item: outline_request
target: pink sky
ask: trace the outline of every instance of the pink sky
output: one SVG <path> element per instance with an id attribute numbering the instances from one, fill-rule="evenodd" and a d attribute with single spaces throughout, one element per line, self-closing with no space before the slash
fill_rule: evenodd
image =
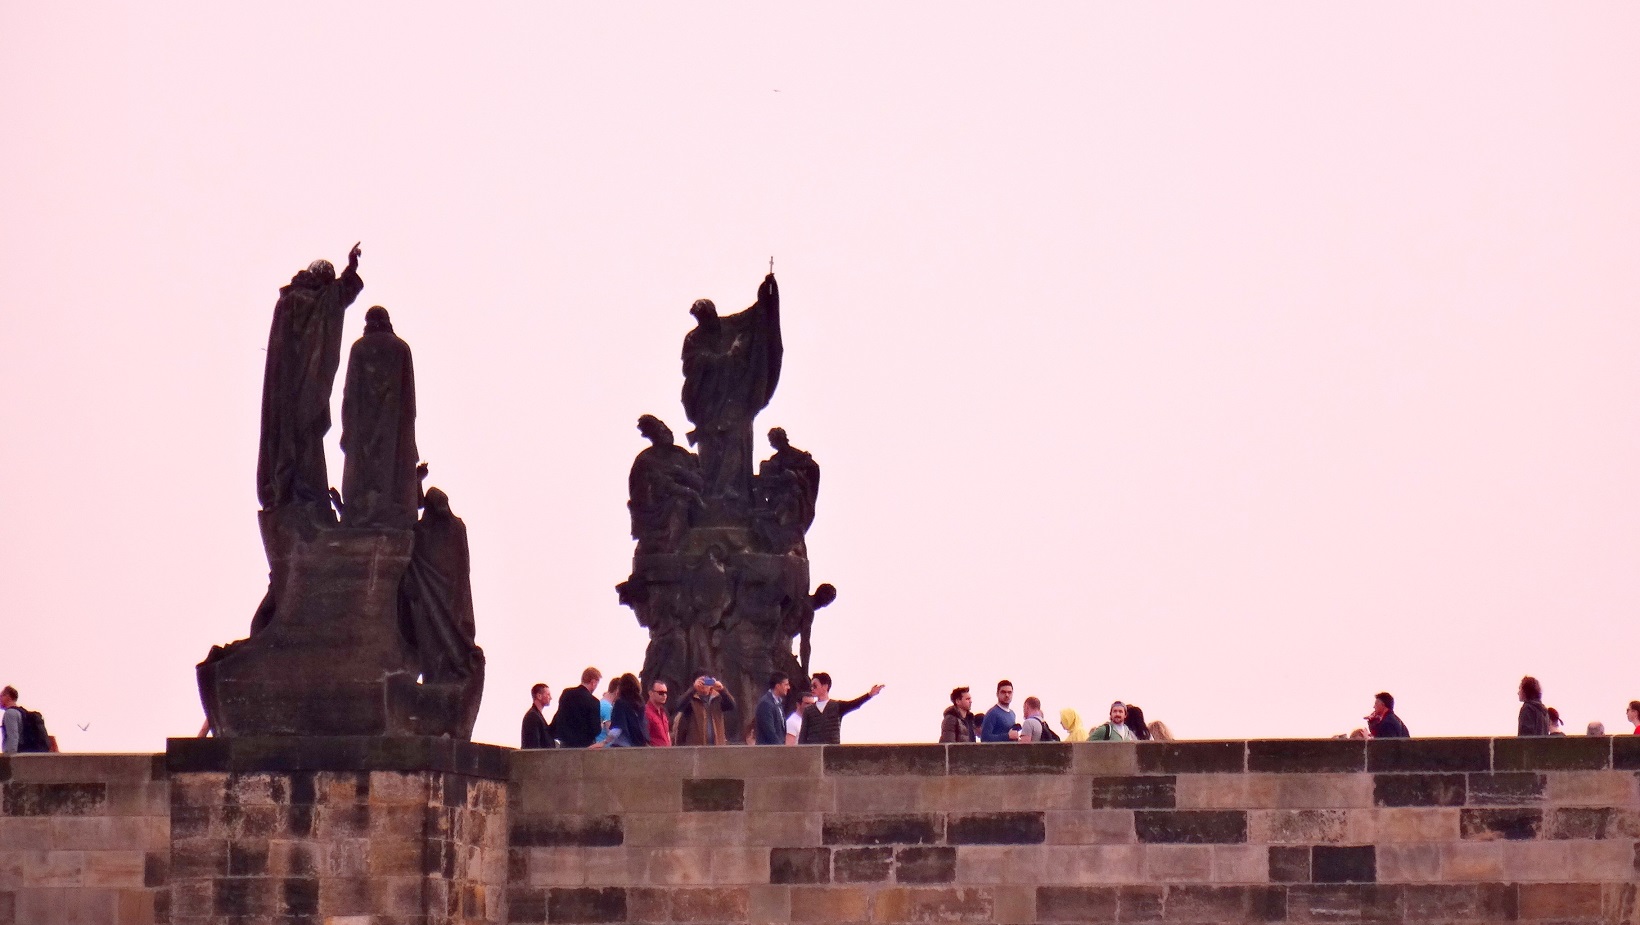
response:
<path id="1" fill-rule="evenodd" d="M 1594 718 L 1620 731 L 1640 633 L 1640 11 L 1633 3 L 1292 4 L 831 5 L 797 12 L 764 4 L 405 12 L 403 5 L 0 5 L 0 538 L 0 670 L 71 750 L 156 750 L 201 722 L 192 668 L 211 645 L 243 636 L 266 582 L 253 489 L 263 349 L 277 289 L 299 268 L 363 240 L 365 290 L 347 319 L 350 344 L 369 304 L 385 304 L 417 359 L 420 447 L 471 533 L 480 639 L 491 661 L 477 739 L 514 744 L 531 682 L 572 683 L 584 665 L 635 671 L 646 639 L 612 589 L 630 569 L 624 486 L 640 412 L 680 425 L 678 351 L 695 297 L 743 308 L 773 253 L 785 303 L 786 372 L 761 426 L 783 425 L 826 471 L 810 547 L 814 575 L 842 591 L 816 627 L 815 661 L 848 697 L 884 680 L 884 696 L 845 723 L 845 741 L 932 740 L 950 687 L 971 684 L 984 705 L 997 678 L 1091 717 L 1123 697 L 1188 737 L 1333 735 L 1359 724 L 1375 690 L 1393 690 L 1414 734 L 1511 734 L 1516 680 L 1533 672 L 1576 732 Z"/>

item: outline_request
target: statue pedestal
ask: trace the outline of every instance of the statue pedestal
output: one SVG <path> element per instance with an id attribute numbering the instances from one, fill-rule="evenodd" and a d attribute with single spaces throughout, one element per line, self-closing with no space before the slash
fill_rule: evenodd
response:
<path id="1" fill-rule="evenodd" d="M 412 554 L 413 530 L 339 528 L 318 524 L 302 508 L 259 512 L 271 570 L 272 618 L 249 638 L 213 650 L 197 670 L 201 696 L 217 736 L 403 735 L 423 732 L 415 658 L 399 626 L 398 587 Z"/>
<path id="2" fill-rule="evenodd" d="M 162 903 L 173 923 L 305 922 L 440 925 L 496 925 L 504 920 L 508 862 L 506 814 L 509 749 L 430 737 L 251 737 L 232 739 L 171 739 L 165 748 L 171 811 L 169 877 Z"/>

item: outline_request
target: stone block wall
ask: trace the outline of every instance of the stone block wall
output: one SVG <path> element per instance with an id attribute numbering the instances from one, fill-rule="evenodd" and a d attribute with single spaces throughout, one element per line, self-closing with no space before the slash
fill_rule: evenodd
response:
<path id="1" fill-rule="evenodd" d="M 1640 738 L 1560 739 L 1291 740 L 1228 742 L 714 748 L 515 752 L 509 791 L 509 921 L 517 923 L 1031 923 L 1446 922 L 1640 923 Z"/>
<path id="2" fill-rule="evenodd" d="M 2 925 L 154 925 L 156 898 L 164 892 L 169 856 L 169 795 L 163 757 L 148 755 L 87 755 L 19 755 L 0 758 L 0 915 Z"/>
<path id="3" fill-rule="evenodd" d="M 171 827 L 169 893 L 160 902 L 160 922 L 172 925 L 494 925 L 505 920 L 507 750 L 442 739 L 341 738 L 173 740 L 166 756 L 171 777 Z"/>

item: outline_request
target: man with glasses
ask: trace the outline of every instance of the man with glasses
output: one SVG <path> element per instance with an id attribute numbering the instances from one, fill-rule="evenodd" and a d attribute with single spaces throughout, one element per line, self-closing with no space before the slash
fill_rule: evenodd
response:
<path id="1" fill-rule="evenodd" d="M 649 733 L 649 743 L 650 747 L 661 746 L 671 746 L 670 725 L 667 707 L 669 691 L 666 681 L 656 680 L 651 685 L 645 709 Z"/>

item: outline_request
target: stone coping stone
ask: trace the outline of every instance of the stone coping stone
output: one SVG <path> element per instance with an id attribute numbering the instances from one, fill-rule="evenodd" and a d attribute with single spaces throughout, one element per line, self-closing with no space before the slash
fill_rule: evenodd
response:
<path id="1" fill-rule="evenodd" d="M 0 781 L 41 782 L 139 782 L 147 780 L 163 780 L 166 775 L 165 756 L 161 754 L 135 753 L 87 753 L 35 753 L 0 756 Z"/>
<path id="2" fill-rule="evenodd" d="M 1358 739 L 1279 739 L 1248 741 L 1247 746 L 1247 769 L 1252 772 L 1311 773 L 1358 772 L 1366 770 L 1366 741 Z"/>
<path id="3" fill-rule="evenodd" d="M 1483 772 L 1491 769 L 1492 751 L 1492 740 L 1485 738 L 1408 738 L 1404 739 L 1376 739 L 1366 741 L 1367 770 L 1373 772 Z"/>
<path id="4" fill-rule="evenodd" d="M 288 737 L 168 738 L 165 760 L 168 773 L 207 772 L 348 771 L 436 771 L 499 780 L 507 780 L 510 749 L 443 737 L 388 737 L 384 736 Z"/>

